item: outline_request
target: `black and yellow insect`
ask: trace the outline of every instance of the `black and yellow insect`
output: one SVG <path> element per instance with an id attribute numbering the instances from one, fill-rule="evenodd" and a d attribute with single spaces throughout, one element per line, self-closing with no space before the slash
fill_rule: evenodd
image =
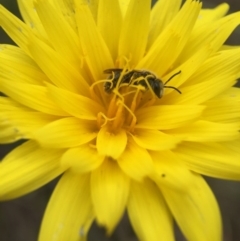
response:
<path id="1" fill-rule="evenodd" d="M 122 76 L 122 77 L 120 85 L 126 83 L 130 84 L 132 83 L 135 85 L 141 85 L 147 89 L 150 87 L 158 98 L 162 97 L 164 92 L 164 88 L 170 88 L 175 90 L 179 93 L 181 94 L 181 91 L 176 88 L 177 87 L 170 86 L 166 86 L 167 83 L 173 78 L 177 75 L 181 73 L 181 71 L 178 72 L 173 75 L 164 83 L 161 79 L 157 78 L 154 74 L 148 71 L 142 70 L 132 70 L 128 72 Z M 110 74 L 109 78 L 107 79 L 112 79 L 111 83 L 110 81 L 104 83 L 104 89 L 107 93 L 111 93 L 114 88 L 116 88 L 119 79 L 123 70 L 123 69 L 118 68 L 112 69 L 108 69 L 104 70 L 105 75 L 106 74 Z"/>

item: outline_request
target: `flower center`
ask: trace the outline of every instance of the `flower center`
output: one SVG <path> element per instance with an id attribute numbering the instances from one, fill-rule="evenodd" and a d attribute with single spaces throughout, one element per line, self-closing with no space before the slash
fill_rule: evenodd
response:
<path id="1" fill-rule="evenodd" d="M 115 131 L 121 128 L 123 128 L 129 131 L 133 131 L 135 126 L 137 122 L 137 118 L 135 114 L 136 110 L 140 108 L 152 105 L 155 101 L 157 97 L 153 87 L 150 81 L 155 80 L 155 76 L 149 72 L 143 71 L 129 71 L 126 69 L 110 69 L 103 71 L 107 74 L 109 74 L 109 78 L 103 81 L 101 80 L 94 83 L 94 85 L 100 83 L 104 83 L 103 89 L 104 89 L 103 93 L 107 96 L 108 101 L 106 114 L 101 112 L 98 114 L 97 123 L 100 128 L 106 125 L 108 126 L 109 131 Z"/>

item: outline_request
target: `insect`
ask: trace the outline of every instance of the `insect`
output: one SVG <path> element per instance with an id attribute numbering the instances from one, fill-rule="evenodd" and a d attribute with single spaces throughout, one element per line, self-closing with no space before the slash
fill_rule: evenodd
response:
<path id="1" fill-rule="evenodd" d="M 173 78 L 177 75 L 181 73 L 181 71 L 178 72 L 173 75 L 164 83 L 163 83 L 161 79 L 157 78 L 154 74 L 148 71 L 135 70 L 131 70 L 122 76 L 122 79 L 120 84 L 127 83 L 129 84 L 133 83 L 135 85 L 141 85 L 147 89 L 150 87 L 158 98 L 160 98 L 163 96 L 164 88 L 170 88 L 175 90 L 179 93 L 181 94 L 181 91 L 176 88 L 177 87 L 170 86 L 166 86 L 167 83 Z M 112 82 L 105 82 L 104 86 L 104 90 L 108 93 L 112 93 L 111 92 L 117 85 L 117 83 L 123 70 L 124 69 L 117 68 L 115 69 L 108 69 L 104 70 L 105 75 L 106 74 L 110 74 L 109 79 L 112 79 Z"/>

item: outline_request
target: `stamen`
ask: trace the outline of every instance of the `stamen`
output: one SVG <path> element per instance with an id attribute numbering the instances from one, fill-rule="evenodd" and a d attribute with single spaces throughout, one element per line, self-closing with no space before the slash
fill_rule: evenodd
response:
<path id="1" fill-rule="evenodd" d="M 118 107 L 115 118 L 115 122 L 114 120 L 111 127 L 114 131 L 114 129 L 118 129 L 121 125 L 123 121 L 123 112 L 122 114 L 123 110 L 122 106 L 121 106 L 119 107 Z M 117 102 L 117 106 L 119 106 L 119 104 L 118 104 L 119 102 Z"/>
<path id="2" fill-rule="evenodd" d="M 128 71 L 129 70 L 125 67 L 124 67 L 121 73 L 116 85 L 116 89 L 119 89 L 121 83 L 124 76 Z"/>
<path id="3" fill-rule="evenodd" d="M 108 116 L 112 117 L 113 116 L 115 115 L 116 103 L 116 95 L 114 95 L 111 99 L 111 100 L 109 104 L 107 115 Z"/>
<path id="4" fill-rule="evenodd" d="M 132 83 L 133 84 L 137 82 L 138 83 L 139 81 L 144 80 L 147 86 L 148 86 L 148 90 L 150 91 L 152 98 L 150 98 L 150 100 L 141 107 L 145 107 L 153 105 L 156 100 L 156 96 L 147 79 L 149 77 L 151 77 L 151 75 L 147 75 L 146 77 L 142 77 L 142 76 L 134 80 Z"/>
<path id="5" fill-rule="evenodd" d="M 95 81 L 89 88 L 91 97 L 95 100 L 99 102 L 100 100 L 99 96 L 95 93 L 94 88 L 95 86 L 102 83 L 111 82 L 111 84 L 112 84 L 111 80 L 97 80 L 99 81 Z"/>
<path id="6" fill-rule="evenodd" d="M 126 97 L 126 96 L 137 92 L 134 90 L 132 91 L 127 92 L 121 95 L 124 97 Z M 134 87 L 138 89 L 136 86 Z M 121 87 L 122 87 L 122 86 L 121 85 Z"/>
<path id="7" fill-rule="evenodd" d="M 150 75 L 149 75 L 144 78 L 144 79 L 147 85 L 149 90 L 150 90 L 151 93 L 153 98 L 151 99 L 156 99 L 155 94 L 153 91 L 153 90 L 150 85 L 148 81 L 147 80 L 148 76 L 152 76 Z"/>
<path id="8" fill-rule="evenodd" d="M 140 93 L 140 89 L 139 87 L 141 86 L 134 86 L 138 89 L 135 91 L 135 94 L 132 100 L 130 109 L 132 113 L 135 111 L 136 107 L 138 102 L 137 102 L 139 99 L 139 95 L 141 92 Z M 128 124 L 131 120 L 131 116 L 129 115 L 126 121 Z"/>
<path id="9" fill-rule="evenodd" d="M 97 116 L 97 121 L 99 129 L 100 127 L 104 127 L 107 123 L 108 121 L 112 121 L 116 119 L 116 117 L 112 118 L 108 118 L 104 113 L 100 112 L 99 112 Z M 105 120 L 103 124 L 101 124 L 102 117 L 101 119 L 102 116 L 104 120 Z"/>
<path id="10" fill-rule="evenodd" d="M 96 147 L 97 149 L 96 144 L 89 143 L 89 147 L 96 149 Z"/>
<path id="11" fill-rule="evenodd" d="M 122 100 L 120 101 L 124 101 L 123 93 L 122 95 L 119 91 L 120 90 L 115 89 L 112 91 L 115 95 L 115 99 L 116 97 L 116 96 Z"/>
<path id="12" fill-rule="evenodd" d="M 114 72 L 113 75 L 111 79 L 100 80 L 96 81 L 91 85 L 89 89 L 90 89 L 90 94 L 93 99 L 98 102 L 100 102 L 101 101 L 98 95 L 95 93 L 94 88 L 97 85 L 102 83 L 106 84 L 104 83 L 109 82 L 111 86 L 112 89 L 113 83 L 114 82 L 112 82 L 115 77 L 115 76 Z M 105 103 L 106 104 L 107 104 L 105 100 L 105 98 L 103 98 L 103 100 Z M 99 91 L 101 92 L 101 96 L 102 94 L 101 90 L 99 90 Z"/>
<path id="13" fill-rule="evenodd" d="M 130 69 L 130 65 L 129 64 L 131 60 L 132 57 L 130 53 L 129 58 L 125 57 L 127 56 L 121 56 L 120 58 L 120 55 L 116 61 L 116 66 L 126 66 L 126 69 Z M 123 63 L 125 60 L 125 64 Z M 120 64 L 117 64 L 118 63 Z"/>
<path id="14" fill-rule="evenodd" d="M 140 88 L 137 88 L 137 89 L 134 96 L 132 100 L 131 107 L 132 108 L 130 108 L 132 112 L 134 112 L 136 108 L 139 98 L 139 93 L 141 93 L 140 90 Z M 137 87 L 139 87 L 138 85 Z"/>
<path id="15" fill-rule="evenodd" d="M 134 114 L 130 108 L 122 102 L 120 100 L 119 102 L 118 100 L 117 105 L 121 105 L 120 104 L 125 107 L 128 112 L 129 112 L 132 117 L 132 122 L 131 120 L 130 128 L 128 129 L 132 130 L 133 129 L 135 124 L 136 124 L 137 120 L 136 116 Z"/>

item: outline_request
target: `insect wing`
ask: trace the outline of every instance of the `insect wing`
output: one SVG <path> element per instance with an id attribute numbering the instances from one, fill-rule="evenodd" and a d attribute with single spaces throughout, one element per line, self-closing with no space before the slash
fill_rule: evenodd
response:
<path id="1" fill-rule="evenodd" d="M 123 69 L 117 68 L 113 68 L 111 69 L 107 69 L 102 72 L 106 74 L 111 74 L 115 72 L 118 72 L 116 73 L 120 72 L 121 73 Z"/>

